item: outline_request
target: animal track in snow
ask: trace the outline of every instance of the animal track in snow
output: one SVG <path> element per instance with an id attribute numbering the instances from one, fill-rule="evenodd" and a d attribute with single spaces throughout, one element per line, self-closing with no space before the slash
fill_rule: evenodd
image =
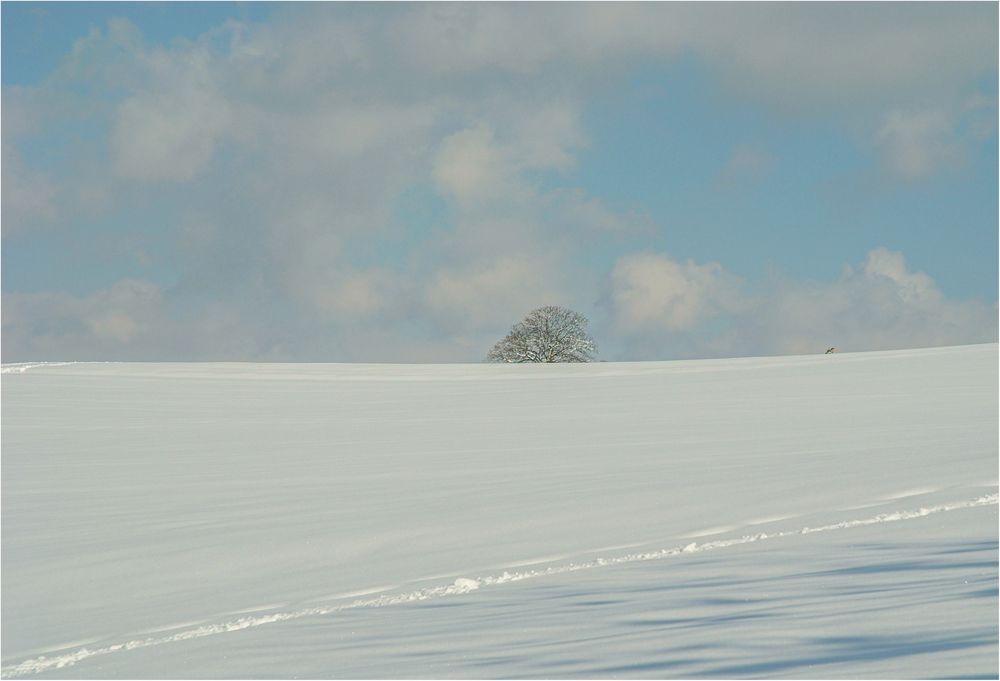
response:
<path id="1" fill-rule="evenodd" d="M 451 584 L 426 588 L 398 594 L 387 594 L 367 599 L 359 599 L 345 604 L 306 608 L 294 611 L 244 617 L 230 621 L 200 626 L 166 636 L 141 638 L 99 648 L 83 648 L 53 657 L 41 656 L 5 667 L 0 671 L 3 678 L 12 678 L 67 667 L 89 658 L 113 653 L 194 639 L 308 617 L 329 615 L 343 610 L 384 607 L 470 593 L 481 588 L 548 576 L 640 561 L 657 560 L 681 555 L 708 551 L 783 537 L 846 529 L 876 524 L 915 519 L 942 512 L 998 504 L 998 494 L 992 493 L 969 500 L 910 510 L 879 514 L 875 516 L 796 530 L 756 534 L 701 543 L 693 542 L 683 546 L 552 566 L 542 569 L 517 572 L 504 572 L 479 578 L 457 578 Z"/>

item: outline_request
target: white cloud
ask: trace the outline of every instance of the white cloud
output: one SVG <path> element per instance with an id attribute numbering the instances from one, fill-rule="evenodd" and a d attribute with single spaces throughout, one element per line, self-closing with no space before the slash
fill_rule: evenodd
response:
<path id="1" fill-rule="evenodd" d="M 893 175 L 906 180 L 920 180 L 945 170 L 961 167 L 975 146 L 980 145 L 996 132 L 997 104 L 995 99 L 976 93 L 963 99 L 948 102 L 947 106 L 921 109 L 891 110 L 884 114 L 874 136 L 875 143 L 882 156 L 884 167 Z"/>
<path id="2" fill-rule="evenodd" d="M 929 176 L 943 166 L 957 163 L 960 152 L 953 125 L 948 116 L 943 111 L 925 111 L 913 112 L 891 111 L 884 118 L 875 135 L 876 141 L 883 153 L 885 163 L 891 172 L 905 179 L 917 179 Z"/>
<path id="3" fill-rule="evenodd" d="M 509 107 L 497 116 L 499 124 L 509 128 L 502 137 L 491 123 L 481 121 L 442 139 L 433 162 L 432 174 L 437 187 L 464 207 L 499 200 L 525 201 L 536 193 L 526 174 L 536 171 L 565 171 L 575 164 L 575 152 L 585 144 L 579 118 L 578 105 L 562 102 L 542 104 L 535 107 L 520 105 Z"/>
<path id="4" fill-rule="evenodd" d="M 101 313 L 97 316 L 88 320 L 88 325 L 92 333 L 98 338 L 107 338 L 126 343 L 134 337 L 139 330 L 139 326 L 130 315 L 120 312 Z"/>
<path id="5" fill-rule="evenodd" d="M 126 19 L 118 17 L 110 18 L 104 30 L 92 25 L 87 35 L 75 40 L 71 51 L 54 74 L 54 80 L 59 83 L 71 82 L 84 83 L 89 87 L 104 88 L 131 87 L 141 81 L 144 65 L 140 59 L 144 48 L 141 33 L 138 28 Z"/>
<path id="6" fill-rule="evenodd" d="M 386 36 L 404 60 L 419 69 L 445 75 L 466 74 L 493 68 L 523 72 L 533 71 L 554 56 L 562 45 L 552 30 L 558 28 L 555 13 L 535 7 L 512 8 L 493 3 L 433 3 L 407 6 L 406 10 L 390 20 Z"/>
<path id="7" fill-rule="evenodd" d="M 761 290 L 754 290 L 715 264 L 680 263 L 663 254 L 637 254 L 620 259 L 611 277 L 611 310 L 615 325 L 611 331 L 631 354 L 649 358 L 792 354 L 820 352 L 831 346 L 847 351 L 890 349 L 997 341 L 997 307 L 978 302 L 947 299 L 927 273 L 910 271 L 902 254 L 879 247 L 869 252 L 860 266 L 845 266 L 842 275 L 833 282 L 777 281 Z"/>
<path id="8" fill-rule="evenodd" d="M 189 181 L 205 169 L 212 158 L 220 136 L 226 130 L 228 115 L 225 104 L 206 91 L 188 91 L 130 99 L 121 105 L 112 140 L 112 150 L 116 173 L 125 178 L 143 180 L 168 180 Z"/>
<path id="9" fill-rule="evenodd" d="M 611 274 L 611 299 L 617 324 L 624 333 L 658 333 L 688 330 L 720 313 L 736 311 L 740 304 L 738 279 L 724 270 L 718 263 L 698 264 L 690 260 L 680 263 L 666 254 L 640 253 L 619 258 Z"/>
<path id="10" fill-rule="evenodd" d="M 4 356 L 29 357 L 55 357 L 66 359 L 116 358 L 132 344 L 155 337 L 162 311 L 162 293 L 155 284 L 144 280 L 122 279 L 110 287 L 85 296 L 51 293 L 4 293 L 3 298 Z M 149 350 L 139 347 L 140 354 Z"/>
<path id="11" fill-rule="evenodd" d="M 844 109 L 865 108 L 876 111 L 889 107 L 953 99 L 960 89 L 972 86 L 982 75 L 995 72 L 997 44 L 996 9 L 970 6 L 959 8 L 933 4 L 868 3 L 855 5 L 782 3 L 770 5 L 727 5 L 720 11 L 717 7 L 687 6 L 684 33 L 692 48 L 710 61 L 730 87 L 784 110 Z"/>
<path id="12" fill-rule="evenodd" d="M 481 356 L 480 336 L 505 328 L 539 303 L 590 304 L 601 277 L 574 258 L 595 239 L 626 238 L 650 229 L 649 217 L 613 208 L 599 197 L 559 183 L 560 174 L 572 170 L 588 143 L 582 108 L 586 97 L 640 59 L 668 60 L 683 52 L 709 64 L 731 87 L 785 109 L 807 101 L 832 108 L 871 107 L 867 129 L 893 171 L 915 177 L 948 164 L 952 140 L 968 125 L 950 102 L 967 100 L 967 84 L 995 67 L 995 31 L 981 18 L 995 9 L 927 10 L 756 7 L 594 3 L 569 6 L 480 3 L 374 5 L 357 11 L 320 3 L 291 6 L 269 24 L 228 23 L 197 39 L 159 48 L 145 44 L 135 27 L 122 19 L 81 39 L 58 73 L 11 111 L 5 88 L 4 231 L 32 221 L 78 226 L 81 205 L 113 209 L 123 196 L 159 212 L 156 237 L 138 244 L 162 262 L 176 249 L 179 286 L 150 308 L 162 312 L 198 293 L 199 304 L 175 334 L 164 321 L 154 341 L 142 310 L 95 295 L 47 299 L 43 307 L 57 320 L 75 320 L 73 333 L 37 332 L 65 350 L 145 347 L 148 357 L 205 356 L 198 348 L 226 348 L 232 357 L 287 356 L 333 348 L 333 337 L 374 338 L 336 324 L 384 323 L 388 334 L 423 324 L 426 337 L 405 339 L 440 357 L 450 341 L 464 359 Z M 617 314 L 628 333 L 694 333 L 756 302 L 723 267 L 649 255 L 622 259 L 614 273 Z M 110 137 L 82 147 L 60 178 L 9 159 L 6 144 L 51 134 L 67 121 L 113 127 Z M 401 221 L 394 211 L 401 191 L 429 183 L 446 199 L 446 215 L 404 254 L 382 255 L 370 244 L 388 243 Z M 749 176 L 767 173 L 771 158 L 757 147 L 736 147 L 729 172 Z M 244 321 L 260 301 L 296 312 L 282 337 L 269 324 Z M 45 321 L 16 302 L 11 309 L 29 336 Z M 924 94 L 943 103 L 944 123 L 934 121 Z M 315 319 L 332 326 L 313 342 L 291 337 L 316 332 Z M 374 264 L 365 269 L 352 259 L 359 246 Z M 845 289 L 822 300 L 829 309 L 848 294 Z M 996 102 L 968 106 L 992 115 Z M 117 214 L 119 225 L 137 216 Z"/>
<path id="13" fill-rule="evenodd" d="M 326 93 L 298 93 L 287 105 L 277 106 L 267 101 L 254 106 L 243 105 L 233 126 L 241 144 L 250 149 L 269 156 L 280 165 L 281 172 L 299 176 L 368 166 L 374 161 L 384 171 L 391 170 L 390 158 L 407 171 L 412 171 L 413 159 L 426 154 L 432 129 L 437 119 L 447 111 L 446 105 L 431 98 L 417 103 L 388 101 L 360 102 L 343 92 L 334 90 Z"/>
<path id="14" fill-rule="evenodd" d="M 330 293 L 329 304 L 334 310 L 356 316 L 368 316 L 381 310 L 386 304 L 386 297 L 378 280 L 372 272 L 348 278 L 341 286 Z"/>
<path id="15" fill-rule="evenodd" d="M 462 267 L 443 269 L 435 273 L 429 280 L 424 290 L 423 303 L 434 317 L 449 328 L 463 333 L 504 329 L 520 319 L 530 310 L 545 304 L 557 304 L 562 299 L 556 279 L 561 275 L 558 264 L 544 257 L 523 255 L 519 256 L 504 256 Z"/>
<path id="16" fill-rule="evenodd" d="M 54 184 L 47 174 L 41 171 L 27 168 L 19 154 L 9 145 L 5 143 L 3 147 L 2 178 L 2 225 L 4 237 L 25 233 L 53 223 L 58 218 L 57 196 Z"/>
<path id="17" fill-rule="evenodd" d="M 213 72 L 212 57 L 205 51 L 197 48 L 189 51 L 140 53 L 134 56 L 146 62 L 151 81 L 140 92 L 128 98 L 119 106 L 110 143 L 115 170 L 121 177 L 139 180 L 166 180 L 189 181 L 203 171 L 212 159 L 217 145 L 233 124 L 230 106 Z"/>
<path id="18" fill-rule="evenodd" d="M 208 296 L 198 290 L 191 295 L 164 291 L 151 281 L 123 279 L 106 288 L 82 295 L 63 293 L 3 293 L 3 361 L 29 361 L 36 359 L 91 361 L 224 361 L 228 360 L 289 361 L 305 357 L 324 358 L 323 346 L 332 343 L 329 337 L 318 338 L 313 327 L 306 334 L 299 319 L 285 327 L 286 318 L 265 298 L 249 303 Z M 286 351 L 281 343 L 291 341 L 291 351 Z"/>
<path id="19" fill-rule="evenodd" d="M 923 272 L 909 272 L 903 254 L 883 248 L 877 248 L 868 253 L 860 270 L 846 265 L 843 281 L 860 280 L 871 283 L 887 280 L 893 291 L 907 306 L 934 306 L 942 303 L 943 297 L 932 278 Z"/>
<path id="20" fill-rule="evenodd" d="M 481 201 L 508 195 L 524 195 L 527 191 L 517 174 L 516 162 L 511 153 L 497 142 L 493 131 L 488 125 L 480 124 L 451 135 L 443 140 L 434 162 L 433 175 L 436 185 L 444 192 L 462 203 Z"/>
<path id="21" fill-rule="evenodd" d="M 860 266 L 846 266 L 840 278 L 829 284 L 800 284 L 785 282 L 756 304 L 753 336 L 778 352 L 808 352 L 825 343 L 843 349 L 872 350 L 996 341 L 997 308 L 980 302 L 947 299 L 928 274 L 909 270 L 902 254 L 882 248 L 870 251 Z"/>
<path id="22" fill-rule="evenodd" d="M 374 269 L 340 277 L 325 288 L 319 288 L 315 291 L 316 307 L 333 318 L 348 322 L 363 322 L 380 317 L 384 322 L 386 314 L 397 312 L 408 304 L 410 296 L 407 292 L 403 278 L 392 272 Z"/>
<path id="23" fill-rule="evenodd" d="M 536 74 L 551 66 L 573 65 L 576 71 L 566 76 L 578 82 L 611 66 L 642 57 L 669 58 L 690 53 L 708 61 L 731 87 L 783 109 L 898 105 L 930 94 L 952 96 L 956 90 L 995 70 L 997 44 L 995 7 L 870 3 L 851 5 L 649 3 L 588 3 L 571 8 L 547 4 L 434 3 L 409 6 L 389 21 L 389 30 L 382 36 L 391 54 L 434 79 L 472 77 L 479 73 Z"/>

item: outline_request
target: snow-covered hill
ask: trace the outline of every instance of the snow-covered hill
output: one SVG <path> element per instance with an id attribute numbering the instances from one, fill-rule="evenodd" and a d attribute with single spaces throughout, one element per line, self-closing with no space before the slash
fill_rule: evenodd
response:
<path id="1" fill-rule="evenodd" d="M 2 660 L 4 677 L 506 677 L 997 676 L 997 345 L 904 351 L 684 362 L 570 365 L 49 364 L 5 366 L 2 382 Z"/>

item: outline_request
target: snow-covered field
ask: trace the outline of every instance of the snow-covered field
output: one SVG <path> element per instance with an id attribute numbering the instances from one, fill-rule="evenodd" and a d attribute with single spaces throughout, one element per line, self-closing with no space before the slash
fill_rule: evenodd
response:
<path id="1" fill-rule="evenodd" d="M 996 677 L 998 673 L 997 522 L 997 344 L 922 350 L 708 361 L 571 365 L 39 364 L 2 367 L 2 671 L 4 678 L 519 677 Z"/>

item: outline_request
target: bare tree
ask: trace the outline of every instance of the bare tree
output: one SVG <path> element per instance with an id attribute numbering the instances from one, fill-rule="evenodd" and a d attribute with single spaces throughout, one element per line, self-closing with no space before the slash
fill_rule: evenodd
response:
<path id="1" fill-rule="evenodd" d="M 524 320 L 514 325 L 506 337 L 497 342 L 487 355 L 487 362 L 519 363 L 590 362 L 597 351 L 596 343 L 585 331 L 588 320 L 582 314 L 557 306 L 546 306 L 534 310 L 528 314 Z"/>

